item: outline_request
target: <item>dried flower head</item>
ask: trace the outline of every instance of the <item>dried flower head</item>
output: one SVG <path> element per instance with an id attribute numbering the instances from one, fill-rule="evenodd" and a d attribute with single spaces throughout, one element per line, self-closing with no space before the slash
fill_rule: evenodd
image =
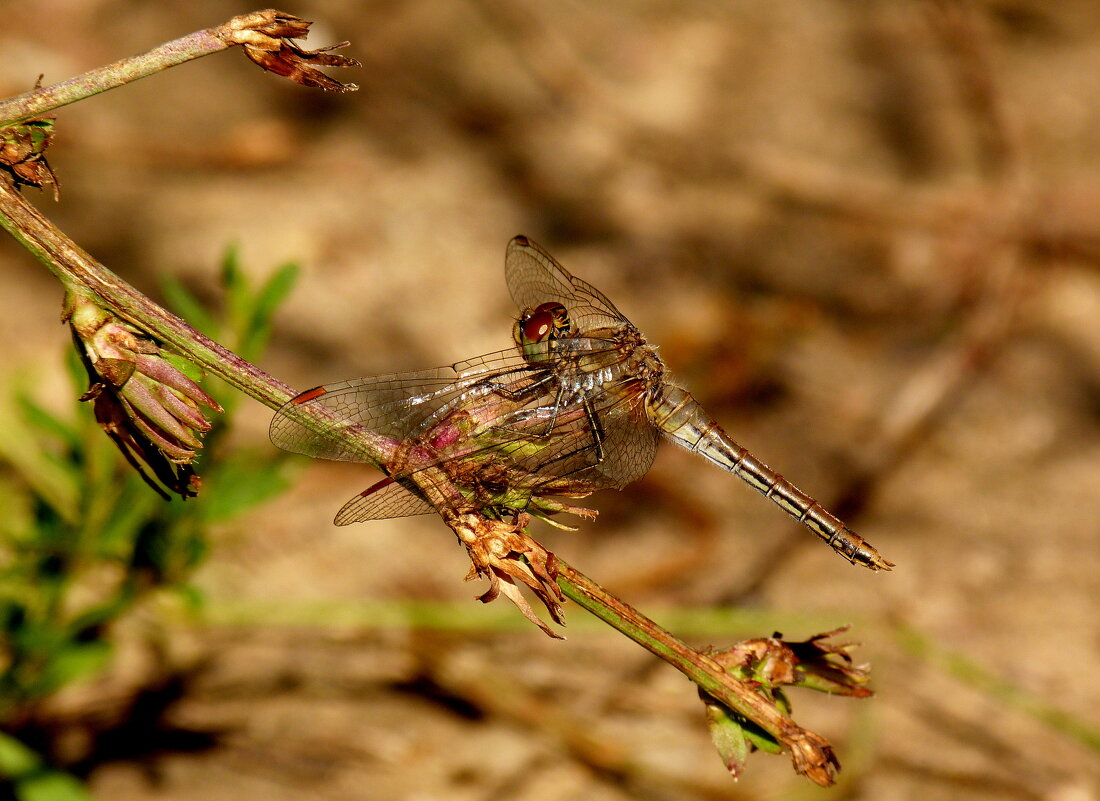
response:
<path id="1" fill-rule="evenodd" d="M 236 17 L 216 32 L 223 40 L 243 46 L 246 56 L 262 68 L 305 86 L 340 92 L 356 91 L 358 87 L 353 84 L 342 84 L 324 73 L 317 67 L 357 67 L 362 65 L 356 59 L 329 52 L 347 46 L 347 41 L 313 51 L 303 49 L 292 39 L 306 37 L 311 23 L 286 13 L 269 9 Z"/>
<path id="2" fill-rule="evenodd" d="M 523 531 L 530 521 L 530 516 L 519 513 L 512 522 L 490 519 L 478 514 L 470 513 L 448 518 L 447 522 L 466 548 L 473 564 L 466 580 L 484 577 L 490 581 L 490 588 L 478 598 L 484 603 L 491 602 L 502 594 L 516 606 L 524 616 L 551 637 L 561 639 L 534 611 L 522 595 L 519 584 L 528 587 L 543 604 L 556 624 L 565 625 L 561 604 L 565 596 L 556 581 L 555 556 Z"/>
<path id="3" fill-rule="evenodd" d="M 783 641 L 780 635 L 743 641 L 727 649 L 711 652 L 710 656 L 739 679 L 750 683 L 765 698 L 786 716 L 791 707 L 783 688 L 787 686 L 802 687 L 839 695 L 863 698 L 874 694 L 865 686 L 869 680 L 868 667 L 854 665 L 850 653 L 856 644 L 825 642 L 831 637 L 848 629 L 844 627 L 798 642 Z M 700 690 L 705 706 L 712 741 L 733 777 L 739 776 L 749 753 L 758 749 L 778 754 L 781 744 L 754 724 Z M 803 771 L 819 784 L 828 785 L 839 764 L 831 750 L 827 748 L 820 753 L 824 756 L 806 761 Z"/>
<path id="4" fill-rule="evenodd" d="M 60 189 L 56 177 L 45 158 L 45 154 L 52 140 L 54 117 L 45 116 L 0 129 L 0 167 L 10 172 L 17 185 L 29 185 L 40 189 L 48 184 L 54 186 L 55 200 Z"/>

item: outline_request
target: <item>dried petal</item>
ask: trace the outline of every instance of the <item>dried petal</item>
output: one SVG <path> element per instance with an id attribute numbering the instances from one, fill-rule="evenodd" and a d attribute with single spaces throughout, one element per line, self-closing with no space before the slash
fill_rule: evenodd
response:
<path id="1" fill-rule="evenodd" d="M 130 404 L 125 398 L 115 395 L 127 417 L 136 428 L 155 448 L 163 453 L 173 463 L 189 463 L 195 458 L 196 454 L 193 448 L 175 442 L 170 439 L 150 421 Z"/>
<path id="2" fill-rule="evenodd" d="M 171 414 L 160 404 L 149 389 L 139 380 L 128 381 L 121 389 L 121 396 L 166 434 L 184 444 L 196 449 L 201 447 L 201 441 L 193 435 Z"/>
<path id="3" fill-rule="evenodd" d="M 209 431 L 211 426 L 196 406 L 189 403 L 174 391 L 160 383 L 148 382 L 148 386 L 157 402 L 161 405 L 180 422 L 198 432 L 205 433 Z"/>
<path id="4" fill-rule="evenodd" d="M 161 487 L 162 485 L 183 498 L 193 497 L 197 494 L 200 483 L 190 464 L 186 463 L 181 464 L 166 457 L 165 453 L 142 434 L 134 418 L 126 412 L 116 395 L 103 391 L 103 384 L 97 384 L 81 399 L 92 399 L 96 421 L 112 440 L 131 466 L 135 469 L 146 483 L 166 500 L 170 497 Z M 156 480 L 150 477 L 143 468 L 143 463 L 152 470 Z M 83 359 L 86 368 L 90 368 L 89 363 Z M 89 369 L 90 376 L 95 372 Z"/>
<path id="5" fill-rule="evenodd" d="M 820 786 L 827 787 L 835 783 L 835 778 L 841 767 L 840 763 L 828 741 L 818 735 L 802 728 L 794 735 L 789 743 L 795 771 L 813 781 Z"/>
<path id="6" fill-rule="evenodd" d="M 854 697 L 867 697 L 873 693 L 865 686 L 869 678 L 866 668 L 852 665 L 849 651 L 855 646 L 850 643 L 826 643 L 827 639 L 847 629 L 843 628 L 814 636 L 802 642 L 787 642 L 776 636 L 744 641 L 709 655 L 735 676 L 754 685 L 758 693 L 785 715 L 789 714 L 790 706 L 782 687 L 795 686 Z M 791 749 L 796 771 L 823 786 L 831 785 L 840 765 L 827 741 L 804 730 L 798 730 L 783 742 Z M 721 722 L 723 727 L 716 736 L 712 725 L 712 735 L 725 761 L 737 756 L 735 736 L 724 728 L 740 726 L 750 745 L 770 750 L 781 747 L 777 741 L 767 736 L 714 699 L 700 692 L 707 707 L 708 720 Z M 721 706 L 729 720 L 710 708 L 715 704 Z"/>
<path id="7" fill-rule="evenodd" d="M 798 678 L 796 685 L 825 692 L 863 698 L 874 694 L 866 685 L 870 681 L 868 665 L 854 665 L 850 652 L 858 644 L 852 643 L 825 643 L 826 639 L 848 630 L 847 626 L 818 635 L 801 642 L 786 642 L 798 662 L 797 672 Z"/>

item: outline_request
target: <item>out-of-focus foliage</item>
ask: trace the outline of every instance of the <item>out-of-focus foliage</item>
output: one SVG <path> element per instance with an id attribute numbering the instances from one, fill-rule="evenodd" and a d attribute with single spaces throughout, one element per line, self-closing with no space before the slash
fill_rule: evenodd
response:
<path id="1" fill-rule="evenodd" d="M 199 499 L 164 503 L 121 458 L 84 403 L 71 414 L 56 414 L 36 399 L 32 381 L 26 377 L 13 383 L 0 399 L 0 680 L 0 748 L 0 782 L 7 781 L 19 801 L 86 798 L 81 784 L 50 764 L 50 754 L 37 754 L 18 740 L 19 732 L 35 724 L 45 702 L 64 688 L 99 675 L 112 663 L 112 626 L 135 609 L 170 594 L 192 609 L 203 601 L 190 579 L 208 552 L 210 525 L 224 522 L 281 492 L 287 484 L 284 459 L 225 445 L 225 432 L 231 424 L 232 396 L 223 384 L 212 389 L 227 410 L 207 437 L 203 461 L 204 491 Z M 258 288 L 251 287 L 233 251 L 228 252 L 223 268 L 224 311 L 214 314 L 180 284 L 172 281 L 165 289 L 177 308 L 201 322 L 207 333 L 239 347 L 247 358 L 257 358 L 267 340 L 273 311 L 291 288 L 297 268 L 286 264 Z M 74 354 L 69 361 L 74 399 L 84 391 L 87 379 Z"/>

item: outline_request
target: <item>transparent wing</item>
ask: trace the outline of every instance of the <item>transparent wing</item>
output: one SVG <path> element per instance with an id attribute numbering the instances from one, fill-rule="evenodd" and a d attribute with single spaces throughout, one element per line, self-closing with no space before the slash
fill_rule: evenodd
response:
<path id="1" fill-rule="evenodd" d="M 433 508 L 415 489 L 414 473 L 441 465 L 449 481 L 475 499 L 499 497 L 510 489 L 548 494 L 623 487 L 646 473 L 653 459 L 658 433 L 644 413 L 641 382 L 631 377 L 611 380 L 567 402 L 561 388 L 580 384 L 586 376 L 573 375 L 564 360 L 536 358 L 533 364 L 516 351 L 485 355 L 444 368 L 352 380 L 318 387 L 300 394 L 276 414 L 269 429 L 272 442 L 283 449 L 327 459 L 372 462 L 347 430 L 358 426 L 393 439 L 396 444 L 415 443 L 416 460 L 407 466 L 397 463 L 380 465 L 390 476 L 347 502 L 336 517 L 337 524 L 426 513 Z M 620 355 L 613 341 L 591 338 L 569 338 L 571 347 L 589 354 Z M 310 405 L 320 405 L 333 420 L 320 429 L 307 413 Z"/>
<path id="2" fill-rule="evenodd" d="M 408 479 L 421 469 L 442 465 L 457 486 L 470 490 L 481 490 L 488 496 L 513 490 L 552 494 L 555 489 L 582 492 L 623 487 L 644 475 L 651 466 L 660 435 L 644 412 L 640 382 L 626 379 L 607 383 L 577 404 L 557 405 L 552 391 L 543 392 L 495 419 L 491 428 L 439 453 L 435 459 L 394 475 L 394 479 Z"/>
<path id="3" fill-rule="evenodd" d="M 359 462 L 372 462 L 347 430 L 357 426 L 398 441 L 414 436 L 424 423 L 464 394 L 481 387 L 488 391 L 497 383 L 505 383 L 536 370 L 516 350 L 509 350 L 485 355 L 451 365 L 419 371 L 354 379 L 320 386 L 301 393 L 277 411 L 269 427 L 269 438 L 279 448 L 317 458 Z M 303 421 L 309 418 L 307 406 L 320 406 L 336 419 L 322 430 L 315 430 L 313 419 L 308 426 Z"/>
<path id="4" fill-rule="evenodd" d="M 641 395 L 642 387 L 640 383 L 630 379 L 621 387 L 612 387 L 598 397 L 599 408 L 597 413 L 602 425 L 602 438 L 603 459 L 595 468 L 602 478 L 601 487 L 620 489 L 644 476 L 652 465 L 660 438 L 660 433 L 653 425 L 646 413 Z"/>
<path id="5" fill-rule="evenodd" d="M 579 332 L 585 332 L 608 326 L 614 327 L 630 323 L 600 291 L 586 282 L 572 275 L 538 244 L 523 236 L 515 236 L 506 249 L 506 279 L 512 298 L 521 312 L 547 302 L 558 302 L 566 307 Z"/>
<path id="6" fill-rule="evenodd" d="M 334 520 L 335 525 L 342 526 L 357 522 L 419 515 L 435 512 L 433 506 L 425 500 L 391 478 L 385 478 L 352 498 L 340 509 Z"/>

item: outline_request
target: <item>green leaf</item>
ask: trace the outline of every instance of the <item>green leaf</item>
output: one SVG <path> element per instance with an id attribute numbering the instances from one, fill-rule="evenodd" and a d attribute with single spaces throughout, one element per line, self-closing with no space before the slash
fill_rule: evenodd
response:
<path id="1" fill-rule="evenodd" d="M 287 263 L 278 268 L 261 287 L 253 302 L 253 307 L 245 329 L 241 334 L 240 339 L 242 356 L 251 361 L 258 359 L 265 349 L 270 336 L 274 314 L 291 292 L 299 274 L 299 266 L 294 263 Z"/>
<path id="2" fill-rule="evenodd" d="M 14 480 L 14 478 L 6 475 L 0 475 L 0 509 L 4 510 L 0 518 L 0 540 L 4 541 L 6 550 L 10 554 L 12 546 L 32 536 L 35 521 L 32 510 L 32 499 L 26 487 Z"/>
<path id="3" fill-rule="evenodd" d="M 101 672 L 106 666 L 112 654 L 112 645 L 105 641 L 94 641 L 85 643 L 70 643 L 54 656 L 43 673 L 42 682 L 45 690 L 50 691 Z"/>
<path id="4" fill-rule="evenodd" d="M 31 749 L 15 738 L 0 731 L 0 777 L 12 779 L 31 772 L 39 768 L 42 763 L 41 757 Z"/>
<path id="5" fill-rule="evenodd" d="M 72 382 L 74 393 L 74 397 L 78 397 L 87 390 L 89 382 L 89 376 L 76 350 L 77 346 L 74 342 L 74 347 L 66 349 L 64 361 L 66 370 Z"/>
<path id="6" fill-rule="evenodd" d="M 183 605 L 184 610 L 188 613 L 196 615 L 204 610 L 206 603 L 206 595 L 202 589 L 193 584 L 185 583 L 174 587 L 175 593 Z"/>
<path id="7" fill-rule="evenodd" d="M 247 276 L 241 267 L 239 247 L 235 243 L 227 248 L 223 257 L 221 275 L 222 285 L 226 293 L 227 322 L 236 340 L 237 349 L 240 350 L 240 340 L 249 320 L 253 303 L 251 288 Z"/>
<path id="8" fill-rule="evenodd" d="M 11 398 L 0 398 L 0 461 L 8 462 L 32 490 L 66 522 L 75 523 L 78 516 L 78 504 L 80 477 L 75 465 L 67 461 L 59 461 L 44 448 L 42 442 L 31 433 L 21 415 L 14 410 Z"/>
<path id="9" fill-rule="evenodd" d="M 203 369 L 198 366 L 184 357 L 169 351 L 162 351 L 159 356 L 170 365 L 181 372 L 189 378 L 197 382 L 203 381 L 204 375 Z"/>
<path id="10" fill-rule="evenodd" d="M 782 753 L 783 747 L 774 737 L 766 732 L 748 719 L 742 718 L 740 722 L 745 736 L 750 743 L 760 750 L 766 753 L 777 754 Z"/>
<path id="11" fill-rule="evenodd" d="M 134 591 L 131 582 L 124 582 L 113 595 L 110 599 L 103 603 L 82 611 L 67 625 L 72 638 L 86 638 L 89 631 L 94 631 L 107 624 L 119 618 L 130 608 L 134 601 Z M 111 657 L 108 651 L 107 658 Z"/>
<path id="12" fill-rule="evenodd" d="M 79 433 L 71 421 L 65 421 L 38 404 L 24 389 L 20 388 L 16 394 L 16 402 L 26 423 L 44 437 L 57 440 L 63 443 L 69 451 L 74 452 L 78 451 L 80 447 Z"/>
<path id="13" fill-rule="evenodd" d="M 203 499 L 203 516 L 208 523 L 224 521 L 282 493 L 288 487 L 287 459 L 262 460 L 254 453 L 225 454 L 219 463 L 217 472 L 211 481 L 211 491 Z"/>
<path id="14" fill-rule="evenodd" d="M 149 492 L 148 487 L 137 477 L 129 474 L 120 490 L 111 496 L 112 503 L 110 512 L 97 532 L 96 555 L 103 558 L 129 560 L 131 556 L 134 543 L 142 526 L 157 515 L 163 508 L 163 501 L 153 493 Z"/>
<path id="15" fill-rule="evenodd" d="M 708 729 L 713 743 L 731 776 L 735 778 L 740 777 L 750 751 L 750 745 L 743 728 L 735 717 L 731 715 L 729 709 L 722 704 L 710 700 L 706 705 Z"/>
<path id="16" fill-rule="evenodd" d="M 208 336 L 215 338 L 219 334 L 220 326 L 206 308 L 179 280 L 172 276 L 162 275 L 159 282 L 161 291 L 165 298 L 166 305 L 191 325 Z"/>
<path id="17" fill-rule="evenodd" d="M 94 801 L 93 797 L 81 782 L 71 775 L 58 771 L 49 771 L 34 774 L 15 782 L 15 795 L 18 801 Z"/>

